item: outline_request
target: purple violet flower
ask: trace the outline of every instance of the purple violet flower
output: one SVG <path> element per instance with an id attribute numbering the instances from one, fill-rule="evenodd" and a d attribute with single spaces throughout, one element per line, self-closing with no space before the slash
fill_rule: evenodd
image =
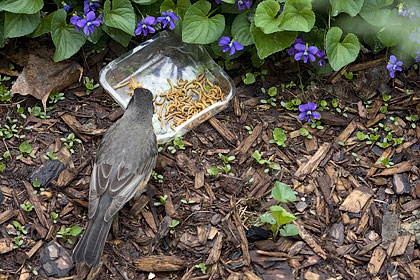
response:
<path id="1" fill-rule="evenodd" d="M 239 42 L 234 39 L 232 41 L 229 37 L 225 36 L 221 36 L 219 42 L 219 46 L 224 47 L 223 50 L 223 52 L 225 52 L 229 51 L 229 56 L 232 56 L 235 52 L 239 50 L 243 50 L 244 48 Z"/>
<path id="2" fill-rule="evenodd" d="M 152 16 L 146 16 L 146 18 L 142 19 L 137 25 L 137 27 L 135 31 L 135 35 L 139 35 L 143 32 L 143 36 L 147 36 L 148 33 L 152 34 L 156 32 L 155 28 L 153 27 L 157 22 L 156 18 Z"/>
<path id="3" fill-rule="evenodd" d="M 306 45 L 299 43 L 298 42 L 295 46 L 296 54 L 295 53 L 294 58 L 297 62 L 298 61 L 303 57 L 304 64 L 305 63 L 307 63 L 309 57 L 309 60 L 313 62 L 316 60 L 315 55 L 317 54 L 318 50 L 319 49 L 315 46 L 309 46 L 309 48 L 307 43 Z"/>
<path id="4" fill-rule="evenodd" d="M 288 54 L 292 56 L 293 55 L 296 53 L 295 45 L 298 43 L 303 44 L 304 42 L 302 38 L 298 38 L 293 42 L 288 50 Z"/>
<path id="5" fill-rule="evenodd" d="M 70 18 L 70 23 L 74 24 L 77 31 L 80 31 L 80 29 L 77 24 L 77 23 L 81 18 L 79 16 L 75 15 L 72 15 L 74 16 Z"/>
<path id="6" fill-rule="evenodd" d="M 326 51 L 324 50 L 320 50 L 317 52 L 317 56 L 321 59 L 318 61 L 318 65 L 321 67 L 323 67 L 327 62 L 328 64 L 328 60 L 326 56 Z"/>
<path id="7" fill-rule="evenodd" d="M 396 56 L 392 55 L 391 54 L 389 62 L 387 66 L 387 68 L 390 72 L 391 79 L 395 77 L 395 71 L 402 71 L 401 65 L 402 67 L 403 63 L 402 61 L 397 61 L 397 60 Z"/>
<path id="8" fill-rule="evenodd" d="M 239 5 L 238 6 L 238 10 L 244 10 L 245 8 L 247 9 L 251 9 L 249 8 L 253 5 L 252 4 L 251 0 L 235 0 L 235 4 Z"/>
<path id="9" fill-rule="evenodd" d="M 96 16 L 94 11 L 89 11 L 85 16 L 85 17 L 78 20 L 77 21 L 76 26 L 76 30 L 78 26 L 81 30 L 83 27 L 83 32 L 87 35 L 94 32 L 94 27 L 97 26 L 97 27 L 101 25 L 102 23 L 102 18 L 101 14 L 96 20 L 95 18 Z"/>
<path id="10" fill-rule="evenodd" d="M 420 48 L 416 51 L 416 55 L 415 59 L 416 63 L 420 62 Z"/>
<path id="11" fill-rule="evenodd" d="M 157 21 L 162 23 L 163 24 L 163 28 L 165 28 L 169 22 L 169 26 L 170 30 L 171 30 L 175 29 L 175 25 L 174 21 L 179 20 L 179 17 L 173 12 L 169 12 L 162 12 L 162 17 L 158 17 L 157 20 Z"/>
<path id="12" fill-rule="evenodd" d="M 218 4 L 223 4 L 223 1 L 221 0 L 215 0 L 215 3 Z"/>
<path id="13" fill-rule="evenodd" d="M 62 2 L 64 6 L 63 7 L 63 8 L 66 12 L 67 14 L 68 12 L 71 7 L 71 1 L 67 1 L 70 3 L 67 4 L 66 2 Z"/>
<path id="14" fill-rule="evenodd" d="M 301 121 L 306 119 L 309 124 L 314 118 L 316 120 L 321 118 L 321 117 L 319 113 L 315 111 L 317 107 L 317 104 L 313 102 L 308 102 L 310 103 L 299 105 L 299 111 L 301 112 L 298 117 Z"/>
<path id="15" fill-rule="evenodd" d="M 284 9 L 284 5 L 282 4 L 280 4 L 280 8 L 278 12 L 278 14 L 281 14 L 282 13 Z"/>
<path id="16" fill-rule="evenodd" d="M 86 14 L 90 11 L 96 11 L 96 9 L 100 7 L 100 0 L 84 0 L 83 5 L 84 3 L 84 14 Z"/>

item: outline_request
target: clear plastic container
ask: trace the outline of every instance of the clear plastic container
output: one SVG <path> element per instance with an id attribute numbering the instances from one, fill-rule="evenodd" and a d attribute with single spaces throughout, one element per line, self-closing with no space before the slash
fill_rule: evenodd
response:
<path id="1" fill-rule="evenodd" d="M 169 90 L 170 86 L 167 80 L 168 78 L 175 82 L 179 79 L 193 81 L 198 74 L 204 72 L 206 77 L 212 82 L 220 87 L 226 98 L 215 103 L 188 119 L 186 121 L 172 129 L 170 124 L 165 124 L 161 129 L 161 124 L 155 115 L 153 119 L 155 131 L 159 144 L 165 143 L 183 135 L 194 127 L 210 118 L 227 107 L 228 103 L 234 96 L 235 88 L 232 80 L 219 65 L 215 63 L 203 46 L 199 45 L 183 43 L 179 38 L 171 32 L 163 31 L 158 34 L 150 40 L 146 41 L 124 55 L 116 59 L 103 68 L 100 74 L 100 82 L 103 88 L 125 109 L 131 97 L 128 93 L 129 88 L 125 87 L 114 89 L 115 87 L 128 81 L 131 75 L 136 82 L 140 82 L 144 87 L 152 91 L 153 95 L 161 95 Z"/>

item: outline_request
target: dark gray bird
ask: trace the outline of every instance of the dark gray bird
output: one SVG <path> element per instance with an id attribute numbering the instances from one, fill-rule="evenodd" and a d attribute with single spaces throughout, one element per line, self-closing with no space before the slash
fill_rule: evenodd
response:
<path id="1" fill-rule="evenodd" d="M 152 171 L 155 166 L 158 152 L 156 136 L 152 126 L 152 119 L 154 111 L 152 94 L 149 90 L 142 88 L 136 88 L 123 116 L 107 130 L 100 144 L 92 171 L 89 195 L 88 225 L 82 237 L 75 248 L 73 254 L 73 258 L 76 263 L 85 263 L 90 267 L 97 266 L 101 258 L 105 242 L 115 215 L 125 204 L 135 196 L 136 192 L 144 190 Z"/>

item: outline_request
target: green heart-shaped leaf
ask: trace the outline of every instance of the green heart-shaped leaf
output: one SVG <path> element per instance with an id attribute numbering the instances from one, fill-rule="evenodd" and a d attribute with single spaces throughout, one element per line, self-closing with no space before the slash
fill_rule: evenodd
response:
<path id="1" fill-rule="evenodd" d="M 280 230 L 280 234 L 285 237 L 290 236 L 298 235 L 299 234 L 299 230 L 298 229 L 295 225 L 291 224 L 287 224 L 281 229 Z"/>
<path id="2" fill-rule="evenodd" d="M 39 24 L 31 35 L 31 37 L 37 37 L 51 31 L 51 23 L 55 12 L 49 14 L 48 15 L 41 19 L 40 24 Z"/>
<path id="3" fill-rule="evenodd" d="M 296 196 L 297 192 L 294 191 L 287 185 L 278 181 L 276 181 L 273 188 L 272 193 L 273 198 L 280 202 L 296 201 Z"/>
<path id="4" fill-rule="evenodd" d="M 365 0 L 364 4 L 360 12 L 360 16 L 372 25 L 377 26 L 379 27 L 384 26 L 389 22 L 389 16 L 391 12 L 389 9 L 383 8 L 390 5 L 393 3 L 393 0 Z"/>
<path id="5" fill-rule="evenodd" d="M 33 14 L 41 10 L 44 5 L 44 1 L 42 0 L 4 0 L 0 1 L 0 11 L 3 10 L 13 13 Z"/>
<path id="6" fill-rule="evenodd" d="M 111 10 L 110 4 L 110 0 L 106 0 L 104 7 L 104 19 L 103 17 L 104 22 L 107 26 L 112 27 L 123 30 L 125 32 L 131 35 L 134 35 L 134 30 L 136 26 L 136 17 L 132 6 L 130 0 L 113 0 L 113 6 Z"/>
<path id="7" fill-rule="evenodd" d="M 242 13 L 235 17 L 235 18 L 233 22 L 232 23 L 231 32 L 232 34 L 237 40 L 239 42 L 244 46 L 248 46 L 253 44 L 254 43 L 251 32 L 250 31 L 250 22 L 248 19 L 248 13 Z"/>
<path id="8" fill-rule="evenodd" d="M 282 30 L 279 26 L 281 21 L 281 17 L 280 17 L 278 12 L 280 8 L 280 4 L 277 1 L 271 0 L 260 2 L 256 8 L 254 20 L 256 26 L 258 27 L 266 34 L 277 32 Z"/>
<path id="9" fill-rule="evenodd" d="M 101 26 L 101 27 L 105 33 L 107 33 L 111 38 L 119 43 L 124 47 L 127 47 L 130 41 L 132 36 L 121 30 L 116 28 L 111 27 L 104 25 Z"/>
<path id="10" fill-rule="evenodd" d="M 225 19 L 223 15 L 219 14 L 209 18 L 209 13 L 211 8 L 211 4 L 207 1 L 201 0 L 191 6 L 187 11 L 184 18 L 182 29 L 182 41 L 187 43 L 204 44 L 208 44 L 213 42 L 217 40 L 222 34 L 225 27 Z"/>
<path id="11" fill-rule="evenodd" d="M 332 27 L 328 32 L 326 38 L 326 46 L 327 56 L 330 64 L 332 68 L 336 71 L 340 70 L 344 66 L 354 61 L 357 57 L 360 49 L 360 45 L 358 40 L 356 36 L 349 32 L 341 42 L 342 30 L 338 27 Z"/>
<path id="12" fill-rule="evenodd" d="M 251 32 L 257 51 L 258 56 L 262 59 L 272 54 L 282 50 L 291 45 L 296 38 L 298 32 L 291 32 L 287 31 L 277 32 L 269 34 L 265 34 L 261 29 L 252 24 L 251 27 Z"/>
<path id="13" fill-rule="evenodd" d="M 364 1 L 365 0 L 354 0 L 350 1 L 346 0 L 330 0 L 330 3 L 332 7 L 332 16 L 337 16 L 339 13 L 344 12 L 348 14 L 353 17 L 357 15 L 360 11 L 363 5 Z"/>
<path id="14" fill-rule="evenodd" d="M 315 21 L 315 15 L 312 9 L 311 0 L 289 0 L 284 4 L 284 9 L 281 15 L 280 14 L 281 22 L 279 28 L 289 31 L 298 31 L 309 32 L 314 25 Z"/>
<path id="15" fill-rule="evenodd" d="M 53 17 L 51 24 L 51 34 L 53 42 L 56 48 L 54 55 L 54 61 L 57 62 L 66 59 L 70 57 L 74 54 L 83 46 L 86 41 L 86 37 L 83 33 L 76 30 L 74 24 L 67 24 L 66 19 L 67 13 L 63 9 L 59 9 L 61 10 L 56 11 Z"/>
<path id="16" fill-rule="evenodd" d="M 282 207 L 277 205 L 275 205 L 270 207 L 270 210 L 274 218 L 280 226 L 281 225 L 286 224 L 295 220 L 296 220 L 296 217 L 292 214 Z"/>
<path id="17" fill-rule="evenodd" d="M 33 32 L 38 25 L 40 21 L 40 15 L 39 11 L 34 14 L 16 14 L 7 12 L 5 13 L 4 28 L 4 35 L 6 38 L 10 38 L 23 36 Z"/>

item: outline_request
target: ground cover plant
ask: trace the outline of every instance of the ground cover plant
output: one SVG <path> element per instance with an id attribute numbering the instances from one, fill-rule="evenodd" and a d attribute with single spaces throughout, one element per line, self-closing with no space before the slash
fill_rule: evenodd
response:
<path id="1" fill-rule="evenodd" d="M 182 136 L 160 146 L 157 165 L 151 175 L 146 192 L 125 206 L 116 219 L 106 244 L 97 277 L 107 279 L 417 279 L 419 274 L 420 144 L 420 79 L 418 63 L 420 59 L 420 13 L 418 1 L 380 0 L 278 0 L 252 1 L 120 0 L 48 1 L 0 0 L 0 265 L 0 278 L 34 279 L 83 277 L 83 271 L 76 271 L 70 258 L 72 250 L 86 227 L 90 177 L 94 158 L 103 133 L 123 114 L 123 109 L 99 86 L 99 71 L 108 63 L 163 30 L 177 33 L 184 42 L 203 45 L 232 78 L 238 90 L 226 109 Z M 16 89 L 24 77 L 31 92 L 26 96 Z M 38 88 L 49 88 L 49 79 L 53 85 L 46 95 L 37 95 Z M 42 79 L 49 67 L 54 69 L 48 79 Z"/>
<path id="2" fill-rule="evenodd" d="M 392 78 L 396 71 L 401 71 L 403 63 L 397 57 L 407 61 L 420 59 L 420 19 L 417 1 L 377 0 L 360 0 L 354 1 L 328 0 L 267 0 L 263 1 L 239 0 L 194 1 L 186 0 L 175 1 L 171 0 L 158 1 L 150 0 L 87 0 L 81 1 L 5 0 L 0 3 L 3 30 L 0 34 L 0 46 L 4 46 L 8 39 L 23 36 L 37 37 L 49 33 L 56 48 L 54 60 L 61 61 L 74 55 L 86 42 L 100 46 L 110 37 L 126 47 L 132 36 L 149 36 L 162 29 L 170 29 L 179 34 L 186 43 L 207 45 L 214 55 L 222 55 L 226 58 L 239 56 L 244 53 L 257 54 L 260 60 L 285 49 L 297 61 L 310 62 L 320 67 L 329 66 L 336 71 L 358 58 L 361 43 L 371 52 L 376 53 L 386 49 L 390 52 L 388 68 Z"/>

